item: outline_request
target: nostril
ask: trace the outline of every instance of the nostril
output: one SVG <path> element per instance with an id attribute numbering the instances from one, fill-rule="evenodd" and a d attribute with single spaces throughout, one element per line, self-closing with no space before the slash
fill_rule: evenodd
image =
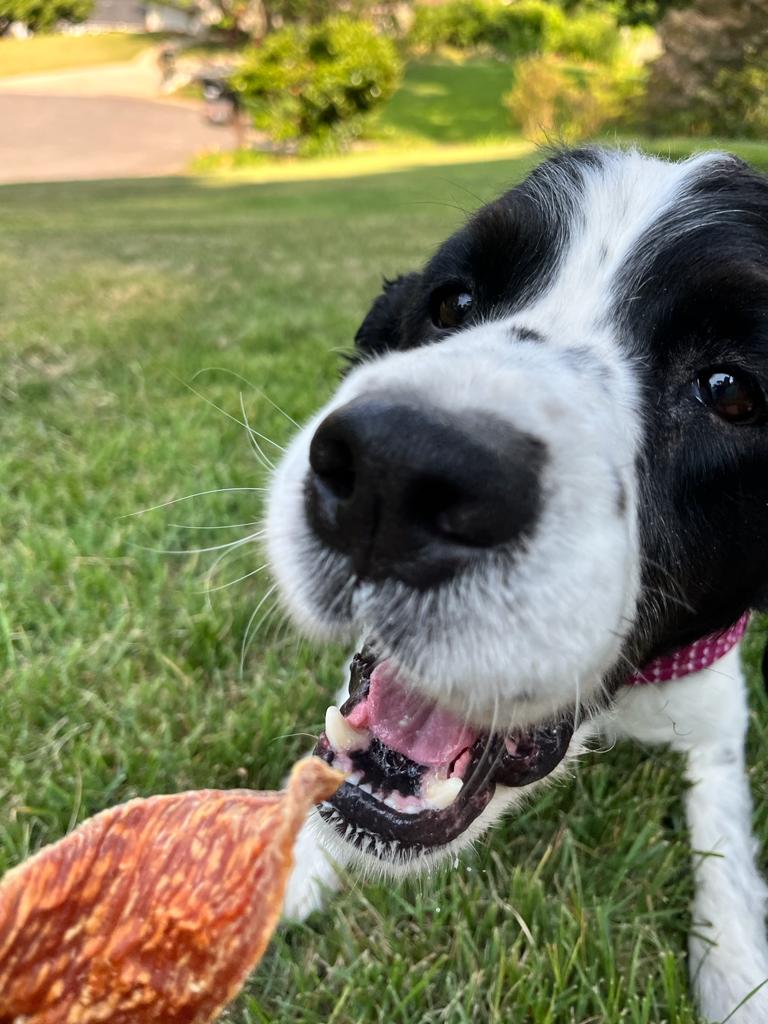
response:
<path id="1" fill-rule="evenodd" d="M 355 479 L 355 462 L 352 450 L 344 440 L 316 434 L 310 446 L 309 461 L 313 471 L 336 498 L 341 500 L 349 498 L 354 493 Z"/>
<path id="2" fill-rule="evenodd" d="M 452 507 L 444 509 L 435 517 L 434 525 L 436 529 L 443 538 L 452 542 L 470 547 L 485 547 L 490 546 L 494 543 L 494 539 L 486 528 L 485 523 L 479 520 L 477 510 L 468 505 L 457 504 Z"/>
<path id="3" fill-rule="evenodd" d="M 483 547 L 494 543 L 494 538 L 490 536 L 487 527 L 487 514 L 484 509 L 478 507 L 478 502 L 451 481 L 426 479 L 412 487 L 407 506 L 407 513 L 412 522 L 416 523 L 429 534 L 455 544 Z"/>
<path id="4" fill-rule="evenodd" d="M 537 471 L 526 474 L 526 466 L 518 466 L 515 493 L 511 494 L 503 479 L 490 478 L 487 472 L 482 473 L 482 479 L 466 479 L 464 487 L 452 480 L 442 480 L 426 476 L 411 484 L 405 508 L 407 519 L 433 537 L 449 544 L 472 548 L 491 548 L 518 537 L 528 529 L 536 517 L 540 500 Z"/>
<path id="5" fill-rule="evenodd" d="M 448 481 L 433 479 L 426 477 L 412 483 L 404 505 L 407 518 L 430 534 L 441 536 L 445 539 L 460 542 L 464 542 L 463 529 L 461 521 L 462 495 L 461 490 Z"/>

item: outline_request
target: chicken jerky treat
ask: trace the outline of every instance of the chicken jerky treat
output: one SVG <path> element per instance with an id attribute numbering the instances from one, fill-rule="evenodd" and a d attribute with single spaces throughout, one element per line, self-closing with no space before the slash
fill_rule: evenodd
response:
<path id="1" fill-rule="evenodd" d="M 264 952 L 278 920 L 293 858 L 293 843 L 310 807 L 333 794 L 344 777 L 315 757 L 296 764 L 285 793 L 205 790 L 136 800 L 105 811 L 10 872 L 0 883 L 0 1024 L 150 1024 L 196 1024 L 211 1021 L 233 999 Z"/>

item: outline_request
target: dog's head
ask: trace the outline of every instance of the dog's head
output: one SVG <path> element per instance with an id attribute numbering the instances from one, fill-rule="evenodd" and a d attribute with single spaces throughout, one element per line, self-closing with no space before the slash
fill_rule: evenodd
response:
<path id="1" fill-rule="evenodd" d="M 350 698 L 340 711 L 331 708 L 318 751 L 352 773 L 326 814 L 330 827 L 367 856 L 396 862 L 451 849 L 549 773 L 575 748 L 573 725 L 604 705 L 637 665 L 732 624 L 748 608 L 765 604 L 768 587 L 768 182 L 728 155 L 705 155 L 677 165 L 627 153 L 588 149 L 555 155 L 518 186 L 481 210 L 439 249 L 423 270 L 388 282 L 357 333 L 357 361 L 332 398 L 294 440 L 273 479 L 268 516 L 269 559 L 288 608 L 301 627 L 315 636 L 362 635 L 367 644 L 354 661 Z"/>

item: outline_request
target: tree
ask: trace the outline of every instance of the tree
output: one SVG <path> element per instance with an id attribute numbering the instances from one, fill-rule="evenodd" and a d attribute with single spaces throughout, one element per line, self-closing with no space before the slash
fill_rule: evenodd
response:
<path id="1" fill-rule="evenodd" d="M 758 134 L 768 129 L 768 0 L 695 0 L 690 9 L 669 11 L 658 27 L 664 53 L 651 67 L 646 104 L 649 126 L 655 130 L 692 132 L 700 134 Z"/>
<path id="2" fill-rule="evenodd" d="M 207 23 L 230 33 L 241 40 L 245 38 L 258 41 L 270 32 L 289 24 L 316 24 L 340 11 L 348 15 L 361 15 L 374 0 L 182 0 L 186 5 L 199 8 L 203 13 Z"/>
<path id="3" fill-rule="evenodd" d="M 91 10 L 93 0 L 0 0 L 0 25 L 16 21 L 23 22 L 33 31 L 44 31 L 54 29 L 59 21 L 78 22 L 87 18 Z"/>

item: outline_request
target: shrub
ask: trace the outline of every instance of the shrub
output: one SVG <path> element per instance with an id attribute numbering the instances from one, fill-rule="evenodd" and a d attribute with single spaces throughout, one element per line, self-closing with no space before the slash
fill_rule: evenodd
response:
<path id="1" fill-rule="evenodd" d="M 642 90 L 642 76 L 636 70 L 587 62 L 568 62 L 557 54 L 530 56 L 517 64 L 514 87 L 503 99 L 514 120 L 528 138 L 573 141 L 594 135 L 607 124 L 619 122 Z"/>
<path id="2" fill-rule="evenodd" d="M 401 66 L 395 47 L 391 40 L 378 36 L 368 23 L 342 17 L 328 19 L 314 26 L 290 26 L 268 36 L 261 47 L 248 51 L 244 63 L 233 77 L 232 84 L 252 116 L 255 127 L 264 131 L 277 143 L 298 143 L 303 151 L 333 150 L 345 146 L 360 132 L 363 115 L 389 97 L 400 82 Z"/>
<path id="3" fill-rule="evenodd" d="M 482 48 L 492 49 L 511 57 L 519 57 L 542 49 L 554 23 L 564 21 L 563 15 L 559 8 L 545 0 L 520 0 L 510 3 L 503 3 L 498 0 L 450 0 L 438 6 L 417 6 L 410 36 L 411 45 L 434 51 L 445 45 L 464 50 Z"/>
<path id="4" fill-rule="evenodd" d="M 485 41 L 488 45 L 510 57 L 517 58 L 538 52 L 550 50 L 553 40 L 562 32 L 566 19 L 559 8 L 542 0 L 519 0 L 510 4 L 496 3 L 491 5 L 491 15 Z"/>
<path id="5" fill-rule="evenodd" d="M 621 41 L 615 14 L 607 10 L 592 10 L 565 15 L 560 7 L 547 0 L 450 0 L 438 6 L 420 6 L 416 8 L 410 39 L 412 45 L 434 51 L 444 45 L 464 50 L 487 48 L 514 59 L 536 53 L 553 53 L 594 61 L 611 61 L 616 56 Z"/>
<path id="6" fill-rule="evenodd" d="M 562 56 L 603 63 L 611 63 L 618 54 L 621 41 L 616 16 L 607 10 L 590 10 L 577 15 L 563 17 L 553 24 L 547 38 L 547 49 Z"/>
<path id="7" fill-rule="evenodd" d="M 448 2 L 435 6 L 416 6 L 414 14 L 414 19 L 408 39 L 412 45 L 434 51 L 444 45 L 464 50 L 477 47 L 486 30 L 489 11 L 489 4 L 483 0 L 448 0 Z"/>

